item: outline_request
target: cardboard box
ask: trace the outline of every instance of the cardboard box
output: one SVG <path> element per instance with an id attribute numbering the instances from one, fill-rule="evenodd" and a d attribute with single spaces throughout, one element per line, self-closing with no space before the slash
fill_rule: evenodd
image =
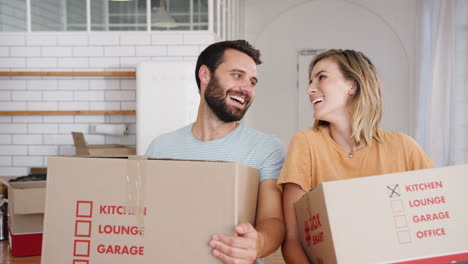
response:
<path id="1" fill-rule="evenodd" d="M 347 180 L 324 182 L 303 196 L 295 205 L 298 226 L 302 245 L 311 261 L 315 263 L 437 263 L 459 263 L 444 260 L 459 261 L 468 261 L 468 194 L 466 190 L 468 183 L 468 165 L 373 176 Z"/>
<path id="2" fill-rule="evenodd" d="M 49 157 L 45 221 L 42 257 L 42 263 L 52 264 L 73 263 L 111 263 L 115 264 L 174 263 L 220 263 L 212 254 L 208 242 L 214 233 L 233 234 L 233 227 L 240 222 L 254 222 L 258 184 L 258 170 L 234 163 L 220 162 L 113 158 L 59 157 Z"/>
<path id="3" fill-rule="evenodd" d="M 45 191 L 46 181 L 31 181 L 29 182 L 10 182 L 8 189 L 8 209 L 9 215 L 8 219 L 11 255 L 17 257 L 22 256 L 41 255 L 43 229 L 43 225 L 45 202 Z"/>
<path id="4" fill-rule="evenodd" d="M 91 145 L 86 144 L 83 133 L 77 132 L 72 132 L 72 134 L 76 151 L 76 155 L 93 156 L 103 156 L 136 155 L 136 148 L 134 147 L 115 144 L 111 144 Z"/>

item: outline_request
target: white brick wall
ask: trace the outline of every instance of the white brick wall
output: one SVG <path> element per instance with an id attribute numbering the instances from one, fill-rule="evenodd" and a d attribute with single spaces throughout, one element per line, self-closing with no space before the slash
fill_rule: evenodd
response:
<path id="1" fill-rule="evenodd" d="M 89 59 L 87 58 L 59 58 L 58 61 L 58 67 L 61 68 L 67 69 L 68 68 L 88 68 L 89 66 Z"/>
<path id="2" fill-rule="evenodd" d="M 18 145 L 35 145 L 42 144 L 42 135 L 13 135 L 13 144 Z"/>
<path id="3" fill-rule="evenodd" d="M 68 57 L 72 56 L 72 48 L 68 47 L 42 47 L 42 51 L 41 55 L 45 57 Z"/>
<path id="4" fill-rule="evenodd" d="M 104 49 L 105 53 L 103 54 L 106 56 L 135 56 L 135 47 L 131 46 L 126 47 L 128 46 L 122 47 L 115 46 L 111 47 L 107 47 Z"/>
<path id="5" fill-rule="evenodd" d="M 10 50 L 10 56 L 15 57 L 37 57 L 41 56 L 41 51 L 40 47 L 11 47 Z"/>
<path id="6" fill-rule="evenodd" d="M 103 56 L 104 52 L 104 49 L 101 47 L 75 47 L 77 48 L 73 48 L 73 56 L 78 57 L 84 57 L 99 56 Z"/>
<path id="7" fill-rule="evenodd" d="M 59 33 L 36 33 L 31 34 L 23 33 L 8 34 L 0 32 L 0 71 L 111 71 L 118 70 L 133 71 L 139 62 L 154 60 L 160 61 L 175 60 L 197 57 L 200 50 L 216 40 L 215 36 L 209 33 L 177 32 L 143 33 L 139 32 Z M 132 115 L 87 115 L 65 116 L 59 115 L 47 116 L 0 116 L 0 176 L 17 176 L 26 175 L 31 167 L 40 167 L 47 166 L 47 155 L 71 155 L 75 153 L 71 131 L 83 131 L 88 144 L 116 144 L 136 145 L 136 117 Z M 0 77 L 0 111 L 49 110 L 134 110 L 136 106 L 136 79 L 125 77 Z M 124 136 L 88 135 L 89 125 L 104 124 L 127 124 L 129 134 Z"/>
<path id="8" fill-rule="evenodd" d="M 42 98 L 42 94 L 41 92 L 33 91 L 12 91 L 11 94 L 11 100 L 14 101 L 40 101 Z"/>

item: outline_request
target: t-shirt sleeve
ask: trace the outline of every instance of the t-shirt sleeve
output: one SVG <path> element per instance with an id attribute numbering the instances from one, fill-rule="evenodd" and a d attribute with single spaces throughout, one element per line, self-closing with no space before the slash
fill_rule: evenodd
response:
<path id="1" fill-rule="evenodd" d="M 155 140 L 154 138 L 148 147 L 145 154 L 146 156 L 153 157 L 155 156 L 154 149 L 155 151 Z"/>
<path id="2" fill-rule="evenodd" d="M 281 190 L 284 183 L 294 183 L 298 185 L 305 191 L 309 191 L 312 187 L 311 178 L 312 180 L 311 171 L 311 162 L 310 147 L 306 136 L 303 132 L 299 131 L 292 137 L 286 157 L 284 165 L 277 183 Z"/>
<path id="3" fill-rule="evenodd" d="M 265 145 L 265 150 L 269 149 L 266 159 L 262 163 L 259 169 L 260 182 L 271 179 L 277 180 L 284 162 L 285 150 L 283 145 L 278 138 L 273 137 L 266 141 L 268 145 Z"/>
<path id="4" fill-rule="evenodd" d="M 417 143 L 414 139 L 409 136 L 405 135 L 404 134 L 405 139 L 405 143 L 408 154 L 408 161 L 407 159 L 408 166 L 410 170 L 416 170 L 423 169 L 433 168 L 437 167 L 434 164 L 427 155 Z"/>

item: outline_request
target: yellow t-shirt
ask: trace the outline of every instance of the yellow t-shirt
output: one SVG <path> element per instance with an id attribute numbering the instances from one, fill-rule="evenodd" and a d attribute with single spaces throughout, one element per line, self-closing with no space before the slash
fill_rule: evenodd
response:
<path id="1" fill-rule="evenodd" d="M 328 127 L 321 127 L 318 131 L 313 129 L 302 131 L 298 131 L 291 140 L 287 156 L 278 181 L 280 187 L 285 183 L 294 183 L 299 185 L 304 191 L 308 191 L 323 182 L 328 181 L 347 179 L 381 174 L 394 173 L 435 167 L 432 162 L 412 138 L 406 135 L 399 133 L 380 130 L 378 132 L 384 143 L 379 143 L 375 139 L 371 146 L 366 146 L 351 154 L 336 143 L 330 136 Z"/>

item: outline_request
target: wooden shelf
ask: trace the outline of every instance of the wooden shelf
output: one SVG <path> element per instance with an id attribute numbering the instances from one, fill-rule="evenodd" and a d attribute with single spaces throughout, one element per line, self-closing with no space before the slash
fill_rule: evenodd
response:
<path id="1" fill-rule="evenodd" d="M 38 71 L 34 72 L 30 71 L 32 72 L 0 72 L 0 76 L 98 76 L 119 77 L 136 77 L 136 72 L 42 72 Z"/>
<path id="2" fill-rule="evenodd" d="M 64 72 L 52 71 L 29 71 L 23 72 L 16 71 L 14 72 L 0 72 L 0 76 L 96 76 L 119 77 L 136 77 L 136 72 L 125 72 L 121 71 L 113 72 L 98 72 L 94 71 L 80 72 L 72 72 L 68 71 Z M 0 111 L 0 116 L 11 115 L 15 116 L 34 115 L 135 115 L 137 111 L 133 110 L 100 110 L 98 111 Z"/>
<path id="3" fill-rule="evenodd" d="M 22 115 L 20 116 L 29 115 L 135 115 L 137 111 L 133 110 L 101 110 L 103 111 L 97 110 L 99 111 L 0 111 L 0 116 L 10 115 L 15 116 Z"/>

